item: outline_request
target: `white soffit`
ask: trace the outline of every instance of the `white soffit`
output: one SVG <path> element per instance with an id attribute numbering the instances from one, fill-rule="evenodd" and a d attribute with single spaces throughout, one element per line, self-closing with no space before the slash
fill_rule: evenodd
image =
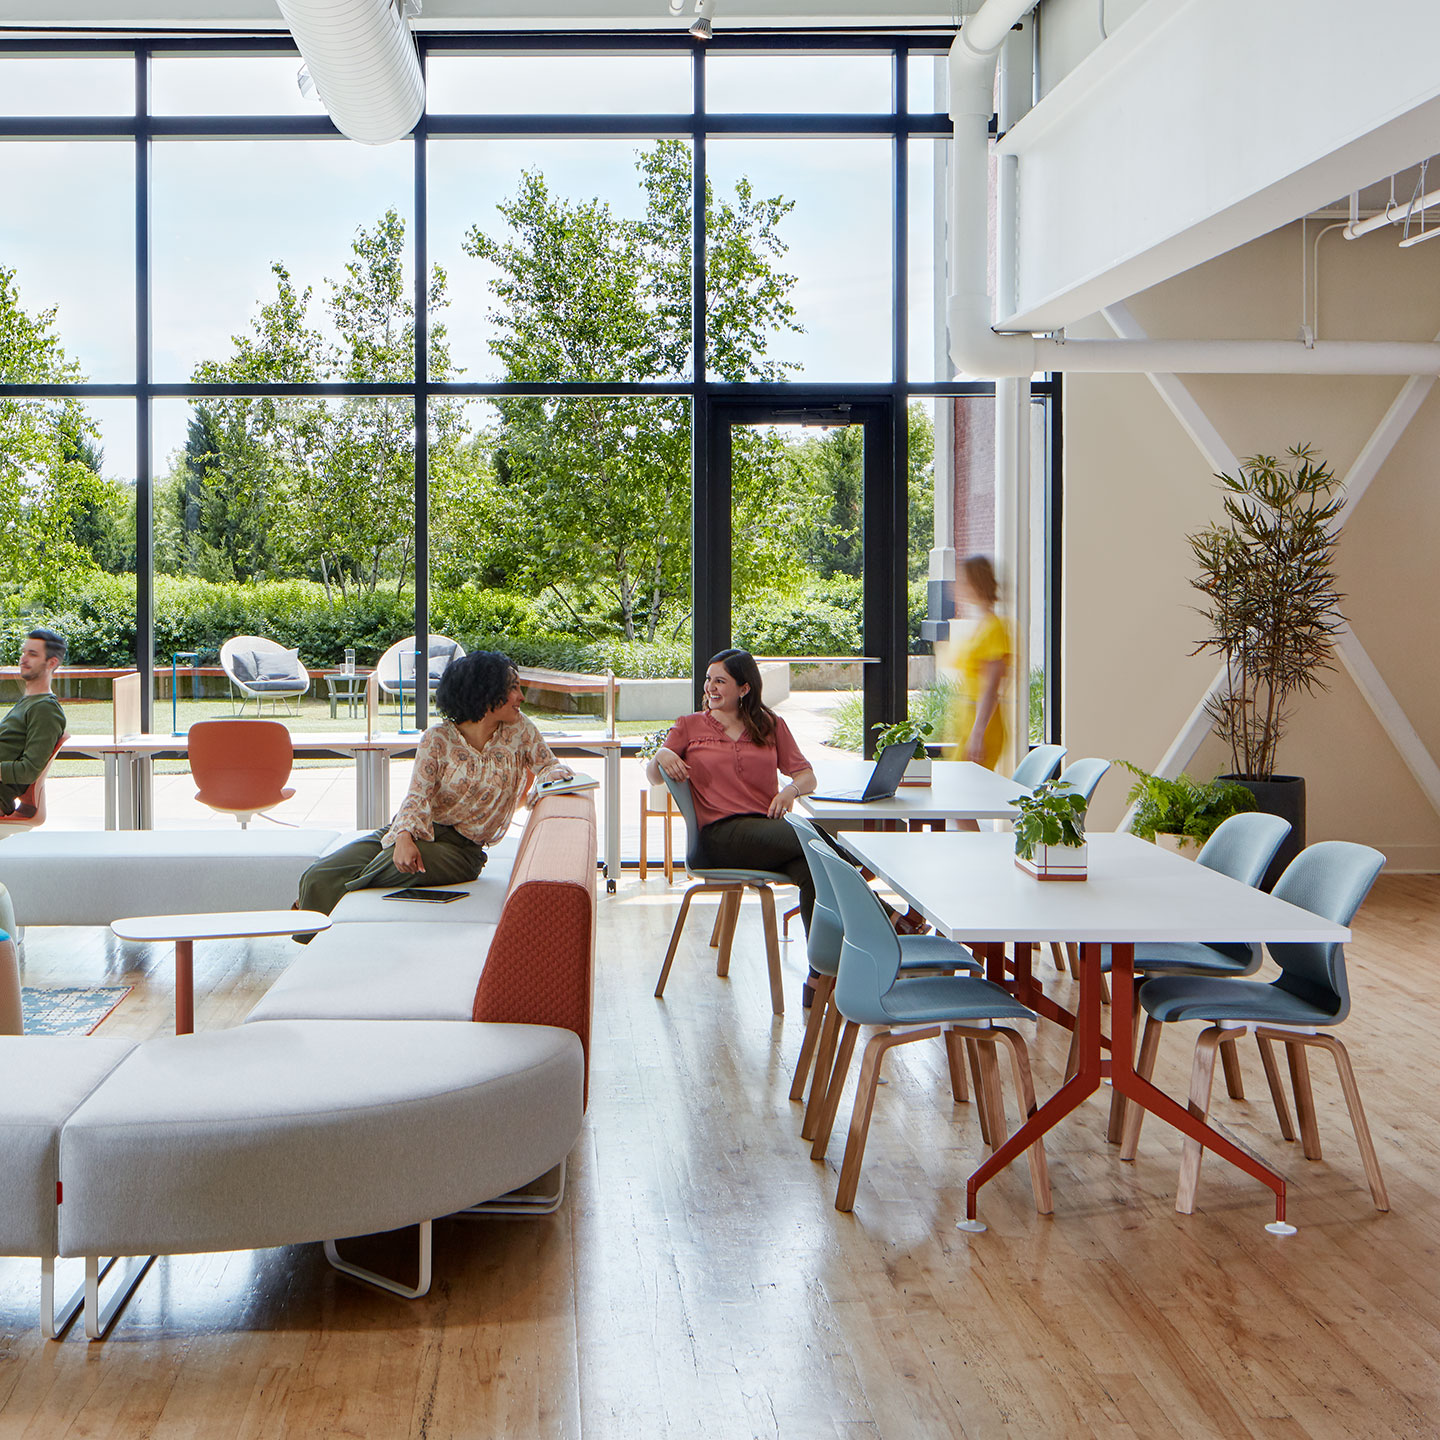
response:
<path id="1" fill-rule="evenodd" d="M 1018 157 L 1017 311 L 998 322 L 1001 329 L 1044 331 L 1062 327 L 1283 225 L 1345 194 L 1440 150 L 1440 5 L 1434 0 L 1267 0 L 1150 0 L 1006 134 L 998 149 Z"/>

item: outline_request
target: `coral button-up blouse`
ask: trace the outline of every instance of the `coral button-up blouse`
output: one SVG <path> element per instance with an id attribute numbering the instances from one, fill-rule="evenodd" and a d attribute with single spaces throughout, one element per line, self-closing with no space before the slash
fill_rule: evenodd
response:
<path id="1" fill-rule="evenodd" d="M 765 814 L 778 789 L 777 770 L 791 777 L 811 768 L 783 719 L 777 716 L 773 746 L 758 746 L 747 733 L 732 741 L 710 711 L 703 711 L 679 717 L 668 734 L 664 745 L 690 766 L 690 784 L 698 822 L 703 827 L 717 820 L 743 814 Z"/>

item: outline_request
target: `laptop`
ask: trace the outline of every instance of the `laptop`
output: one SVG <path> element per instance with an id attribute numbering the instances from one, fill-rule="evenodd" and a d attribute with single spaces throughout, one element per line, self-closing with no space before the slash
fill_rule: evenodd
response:
<path id="1" fill-rule="evenodd" d="M 825 794 L 815 793 L 806 798 L 815 800 L 866 803 L 894 796 L 908 764 L 914 753 L 913 742 L 887 746 L 880 755 L 866 784 L 862 789 Z"/>

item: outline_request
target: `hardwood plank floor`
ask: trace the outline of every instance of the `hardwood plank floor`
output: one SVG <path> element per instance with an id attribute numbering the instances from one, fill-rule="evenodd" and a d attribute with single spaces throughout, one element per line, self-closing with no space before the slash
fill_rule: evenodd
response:
<path id="1" fill-rule="evenodd" d="M 1054 1217 L 1035 1215 L 1023 1165 L 981 1193 L 986 1235 L 960 1233 L 965 1178 L 982 1154 L 973 1105 L 953 1106 L 940 1042 L 903 1046 L 888 1056 L 853 1215 L 832 1209 L 849 1096 L 823 1166 L 798 1139 L 800 1108 L 785 1099 L 801 1035 L 801 942 L 785 946 L 787 1019 L 770 1017 L 758 907 L 744 907 L 729 980 L 717 980 L 707 941 L 714 906 L 696 907 L 663 1003 L 651 994 L 680 891 L 629 877 L 600 906 L 591 1104 L 561 1212 L 540 1220 L 443 1220 L 435 1226 L 435 1288 L 418 1303 L 382 1296 L 328 1270 L 317 1246 L 160 1259 L 105 1344 L 39 1338 L 37 1262 L 0 1259 L 0 1437 L 167 1437 L 840 1436 L 1416 1437 L 1440 1434 L 1440 1219 L 1432 957 L 1440 950 L 1440 877 L 1383 877 L 1359 918 L 1348 956 L 1355 1012 L 1344 1027 L 1394 1209 L 1373 1210 L 1333 1066 L 1317 1054 L 1313 1069 L 1324 1160 L 1309 1163 L 1278 1135 L 1254 1045 L 1242 1046 L 1248 1101 L 1216 1100 L 1213 1118 L 1287 1174 L 1295 1238 L 1267 1236 L 1267 1191 L 1208 1157 L 1195 1216 L 1173 1212 L 1180 1144 L 1165 1127 L 1147 1121 L 1134 1166 L 1104 1144 L 1106 1105 L 1092 1100 L 1051 1135 Z M 134 984 L 103 1032 L 143 1037 L 173 1024 L 171 947 L 125 946 L 98 930 L 49 929 L 25 936 L 26 984 Z M 235 1025 L 296 953 L 288 940 L 197 945 L 197 1025 Z M 1196 1026 L 1163 1039 L 1156 1081 L 1183 1095 Z M 1032 1050 L 1041 1097 L 1057 1086 L 1066 1053 L 1060 1032 L 1043 1026 Z M 413 1265 L 414 1232 L 350 1244 L 359 1258 L 400 1269 Z M 1066 1000 L 1072 983 L 1040 968 L 1048 989 Z"/>

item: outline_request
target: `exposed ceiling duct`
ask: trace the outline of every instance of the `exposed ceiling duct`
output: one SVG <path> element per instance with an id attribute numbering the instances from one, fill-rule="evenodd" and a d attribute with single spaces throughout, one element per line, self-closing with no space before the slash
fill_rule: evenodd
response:
<path id="1" fill-rule="evenodd" d="M 424 109 L 424 79 L 405 15 L 411 8 L 393 0 L 275 0 L 304 59 L 313 86 L 335 126 L 350 139 L 369 145 L 386 145 L 411 133 Z"/>

